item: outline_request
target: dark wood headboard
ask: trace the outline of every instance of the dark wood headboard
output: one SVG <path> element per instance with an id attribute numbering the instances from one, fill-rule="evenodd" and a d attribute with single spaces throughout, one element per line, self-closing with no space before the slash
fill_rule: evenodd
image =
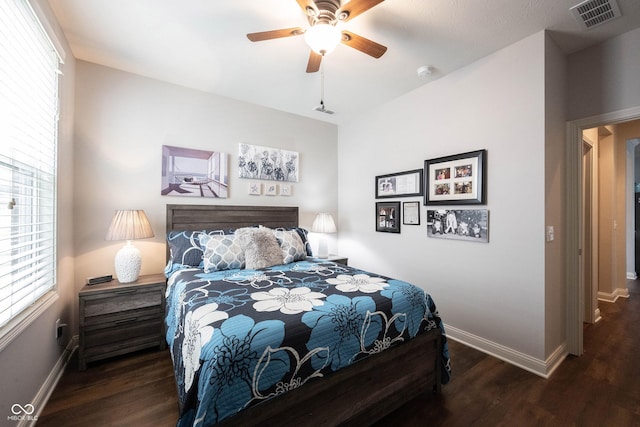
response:
<path id="1" fill-rule="evenodd" d="M 235 228 L 257 225 L 263 225 L 269 227 L 298 227 L 298 207 L 262 206 L 205 205 L 167 204 L 166 219 L 166 231 L 179 230 L 211 230 Z"/>
<path id="2" fill-rule="evenodd" d="M 260 206 L 209 205 L 208 205 L 167 204 L 166 215 L 166 232 L 176 230 L 180 231 L 189 230 L 212 230 L 236 228 L 258 225 L 262 225 L 270 228 L 281 227 L 297 227 L 299 223 L 298 216 L 299 211 L 298 207 Z M 169 250 L 167 245 L 166 255 L 169 259 Z"/>

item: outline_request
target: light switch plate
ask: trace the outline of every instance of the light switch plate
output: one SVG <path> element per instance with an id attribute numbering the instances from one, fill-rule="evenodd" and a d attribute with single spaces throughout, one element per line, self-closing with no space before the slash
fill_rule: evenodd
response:
<path id="1" fill-rule="evenodd" d="M 554 227 L 552 226 L 546 226 L 546 234 L 545 232 L 546 237 L 546 241 L 549 242 L 553 241 L 555 236 L 554 235 Z"/>

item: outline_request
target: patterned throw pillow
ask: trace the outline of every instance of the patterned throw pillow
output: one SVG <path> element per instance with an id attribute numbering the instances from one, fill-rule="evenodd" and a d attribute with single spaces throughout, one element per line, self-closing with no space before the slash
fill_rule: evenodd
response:
<path id="1" fill-rule="evenodd" d="M 307 252 L 304 244 L 299 234 L 296 230 L 288 230 L 281 228 L 272 230 L 279 243 L 283 253 L 283 262 L 286 264 L 296 261 L 304 260 L 307 256 Z"/>
<path id="2" fill-rule="evenodd" d="M 296 231 L 300 237 L 302 241 L 305 248 L 306 254 L 308 256 L 313 256 L 311 245 L 308 239 L 308 232 L 305 228 L 296 227 L 292 229 L 292 230 Z"/>
<path id="3" fill-rule="evenodd" d="M 199 239 L 203 250 L 204 272 L 209 273 L 215 271 L 244 268 L 245 262 L 245 258 L 243 249 L 238 240 L 234 234 L 224 235 L 209 235 L 201 233 Z"/>
<path id="4" fill-rule="evenodd" d="M 199 241 L 200 234 L 217 235 L 232 234 L 234 230 L 196 230 L 194 231 L 170 231 L 167 235 L 167 241 L 170 251 L 171 263 L 195 267 L 202 267 L 203 263 L 203 251 Z"/>

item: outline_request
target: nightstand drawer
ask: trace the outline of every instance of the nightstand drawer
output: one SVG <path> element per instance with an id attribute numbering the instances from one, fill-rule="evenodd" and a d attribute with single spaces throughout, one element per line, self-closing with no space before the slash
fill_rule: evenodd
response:
<path id="1" fill-rule="evenodd" d="M 159 306 L 163 303 L 162 289 L 158 288 L 154 289 L 142 288 L 127 288 L 120 290 L 114 290 L 84 297 L 84 314 L 85 318 L 113 313 L 118 313 L 123 311 L 132 310 L 148 307 Z"/>
<path id="2" fill-rule="evenodd" d="M 84 355 L 85 363 L 89 361 L 104 359 L 110 357 L 123 354 L 150 347 L 154 347 L 158 345 L 158 339 L 148 335 L 139 335 L 123 341 L 119 341 L 109 344 L 100 345 L 93 347 L 89 347 L 84 350 Z"/>
<path id="3" fill-rule="evenodd" d="M 123 347 L 128 346 L 127 342 L 135 339 L 139 337 L 149 337 L 151 341 L 158 341 L 160 336 L 159 331 L 162 329 L 163 318 L 157 317 L 143 320 L 139 318 L 133 317 L 129 319 L 124 319 L 120 323 L 110 327 L 84 331 L 84 343 L 85 351 L 89 354 L 91 347 L 113 347 L 113 343 L 119 343 Z"/>
<path id="4" fill-rule="evenodd" d="M 130 323 L 139 322 L 149 320 L 158 319 L 163 320 L 164 309 L 158 305 L 136 310 L 130 310 L 122 312 L 111 313 L 97 316 L 93 316 L 85 318 L 84 326 L 84 330 L 89 331 L 113 327 L 118 326 L 123 327 Z"/>

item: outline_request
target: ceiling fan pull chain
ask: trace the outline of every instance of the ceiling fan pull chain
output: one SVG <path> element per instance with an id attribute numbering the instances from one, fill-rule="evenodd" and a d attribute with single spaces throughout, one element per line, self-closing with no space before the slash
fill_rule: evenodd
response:
<path id="1" fill-rule="evenodd" d="M 321 64 L 321 105 L 324 106 L 324 60 Z"/>
<path id="2" fill-rule="evenodd" d="M 334 114 L 334 111 L 325 108 L 324 97 L 324 61 L 322 61 L 320 66 L 321 94 L 320 106 L 314 109 L 317 111 L 327 114 Z"/>

